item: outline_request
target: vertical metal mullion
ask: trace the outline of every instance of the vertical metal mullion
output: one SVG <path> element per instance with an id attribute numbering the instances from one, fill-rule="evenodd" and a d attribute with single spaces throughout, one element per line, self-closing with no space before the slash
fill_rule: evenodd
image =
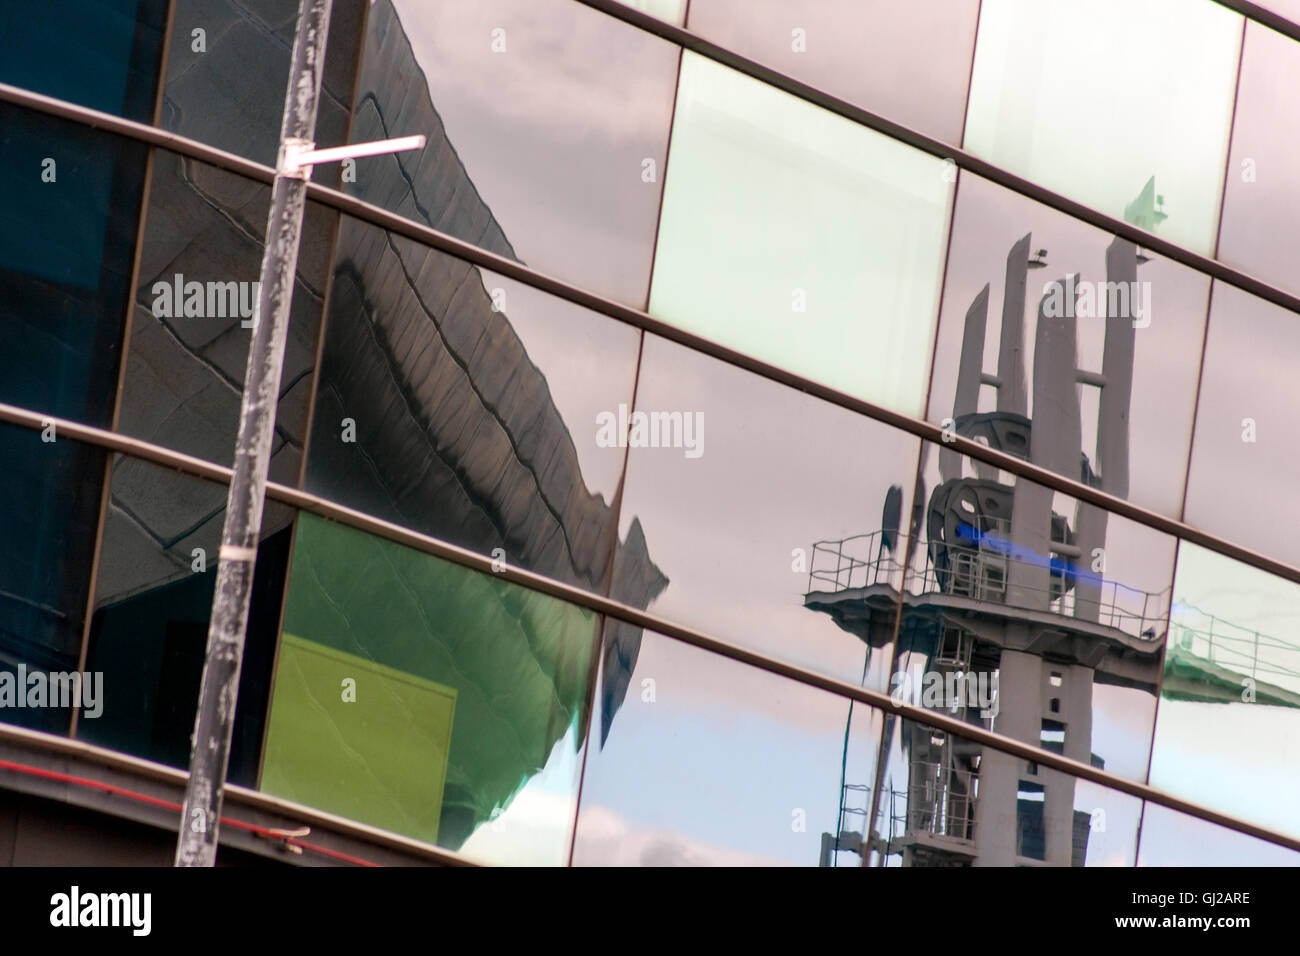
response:
<path id="1" fill-rule="evenodd" d="M 295 150 L 309 150 L 313 145 L 333 0 L 300 0 L 279 138 L 277 163 L 266 230 L 257 313 L 252 332 L 241 402 L 240 422 L 229 489 L 187 782 L 175 858 L 177 867 L 212 867 L 216 861 L 223 799 L 262 518 L 270 454 L 283 369 L 284 352 L 311 171 L 297 162 Z"/>
<path id="2" fill-rule="evenodd" d="M 109 428 L 114 431 L 118 430 L 133 328 L 133 321 L 143 246 L 145 239 L 156 147 L 147 146 L 136 232 L 123 326 L 117 379 Z M 114 466 L 117 456 L 108 452 L 105 457 L 104 472 L 99 508 L 91 554 L 90 571 L 78 660 L 78 671 L 85 672 L 89 648 L 89 640 L 95 608 L 99 568 Z M 167 72 L 171 49 L 171 37 L 176 0 L 169 0 L 162 27 L 162 45 L 158 62 L 157 81 L 151 119 L 152 125 L 160 126 L 165 93 Z M 80 711 L 73 707 L 68 733 L 71 738 L 77 738 Z"/>
<path id="3" fill-rule="evenodd" d="M 1208 277 L 1207 299 L 1197 379 L 1193 400 L 1193 414 L 1189 429 L 1184 478 L 1177 520 L 1185 523 L 1188 491 L 1190 487 L 1190 477 L 1207 355 L 1211 317 L 1216 279 Z M 1217 260 L 1219 256 L 1226 200 L 1228 178 L 1231 174 L 1236 117 L 1238 108 L 1247 34 L 1250 20 L 1243 17 L 1232 109 L 1230 114 L 1217 226 L 1212 256 Z M 1172 627 L 1174 592 L 1183 540 L 1176 536 L 1169 588 L 1169 602 L 1165 614 L 1166 631 L 1165 646 L 1158 672 L 1144 782 L 1150 785 L 1164 676 L 1164 658 L 1168 651 L 1169 633 Z M 1143 800 L 1139 814 L 1134 847 L 1134 866 L 1137 866 L 1140 855 L 1142 831 L 1145 823 L 1147 801 Z"/>
<path id="4" fill-rule="evenodd" d="M 586 698 L 587 732 L 579 771 L 567 865 L 573 866 L 587 762 L 592 744 L 592 730 L 595 720 L 595 706 L 602 667 L 606 618 L 602 615 L 598 623 Z M 685 50 L 679 46 L 677 68 L 669 117 L 659 200 L 645 298 L 645 311 L 649 311 L 663 210 L 667 189 L 667 179 L 674 128 L 677 120 L 677 109 Z M 629 468 L 631 448 L 629 444 L 624 450 L 623 464 L 612 507 L 614 513 L 607 574 L 602 591 L 605 597 L 611 596 L 614 563 L 617 556 L 623 497 Z M 635 411 L 641 380 L 646 334 L 642 329 L 638 339 L 638 348 L 632 388 L 631 410 Z M 683 13 L 683 26 L 689 15 L 689 0 L 687 0 Z"/>

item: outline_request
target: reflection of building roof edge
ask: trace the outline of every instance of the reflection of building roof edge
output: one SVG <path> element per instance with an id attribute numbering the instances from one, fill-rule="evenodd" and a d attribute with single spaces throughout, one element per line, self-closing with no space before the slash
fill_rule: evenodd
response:
<path id="1" fill-rule="evenodd" d="M 391 0 L 379 0 L 370 8 L 366 52 L 362 63 L 353 140 L 381 138 L 413 131 L 425 133 L 430 142 L 424 151 L 385 159 L 382 166 L 359 183 L 345 187 L 360 197 L 395 210 L 409 202 L 428 225 L 470 240 L 492 252 L 520 261 L 501 226 L 475 186 L 451 141 L 429 93 L 429 85 Z M 576 480 L 567 488 L 549 484 L 541 469 L 535 472 L 536 494 L 553 514 L 567 538 L 594 517 L 599 528 L 618 517 L 603 495 L 590 491 L 582 477 L 572 432 L 556 407 L 548 383 L 503 313 L 494 311 L 480 270 L 481 304 L 470 307 L 484 329 L 469 351 L 460 354 L 467 377 L 486 341 L 497 354 L 518 350 L 509 360 L 512 380 L 529 383 L 529 407 L 539 410 L 522 422 L 511 420 L 510 413 L 480 394 L 481 409 L 498 422 L 521 462 L 522 428 L 553 430 L 555 450 L 545 461 L 556 465 L 553 473 L 571 471 Z M 639 521 L 633 518 L 625 541 L 619 542 L 615 526 L 611 593 L 627 604 L 644 608 L 667 587 L 668 579 L 650 559 Z M 640 628 L 617 625 L 609 636 L 615 656 L 607 656 L 602 692 L 603 740 L 625 693 L 639 652 Z M 443 338 L 443 344 L 453 355 L 457 354 L 438 323 L 446 320 L 446 308 L 434 309 L 425 328 Z M 396 293 L 421 298 L 417 284 L 425 274 L 417 267 L 406 277 L 408 290 Z M 344 261 L 345 229 L 374 230 L 345 220 L 339 236 L 340 263 Z M 427 197 L 445 195 L 436 217 L 424 207 Z M 602 551 L 610 546 L 603 532 L 590 543 Z M 575 573 L 587 562 L 572 552 L 569 561 Z M 474 228 L 449 228 L 451 219 L 462 217 Z M 395 94 L 405 95 L 395 110 L 390 101 Z M 586 585 L 603 589 L 603 580 L 587 580 Z M 572 577 L 544 568 L 538 569 L 559 577 Z M 373 131 L 362 129 L 367 121 L 378 125 Z M 527 562 L 531 555 L 509 556 Z M 426 249 L 425 256 L 441 256 Z"/>
<path id="2" fill-rule="evenodd" d="M 399 48 L 394 57 L 378 57 L 381 63 L 391 65 L 383 71 L 385 78 L 395 74 L 418 78 L 413 88 L 426 93 L 419 101 L 434 117 L 435 123 L 414 131 L 426 133 L 430 146 L 444 147 L 449 150 L 462 174 L 463 183 L 472 191 L 475 204 L 484 210 L 496 232 L 497 243 L 481 241 L 477 243 L 494 252 L 522 263 L 500 224 L 475 185 L 448 134 L 440 113 L 429 95 L 430 83 L 414 52 L 409 39 L 391 0 L 373 0 L 367 24 L 367 48 L 371 37 L 378 36 L 380 47 L 391 34 Z M 389 125 L 366 74 L 371 62 L 363 56 L 360 71 L 361 84 L 356 105 L 358 114 L 366 103 L 372 103 L 385 138 L 406 134 L 411 131 L 391 132 Z M 438 228 L 429 212 L 422 207 L 417 199 L 415 185 L 406 169 L 406 162 L 420 163 L 431 151 L 427 148 L 416 152 L 391 154 L 407 184 L 413 202 L 427 226 Z M 353 187 L 350 191 L 360 194 L 360 190 Z"/>

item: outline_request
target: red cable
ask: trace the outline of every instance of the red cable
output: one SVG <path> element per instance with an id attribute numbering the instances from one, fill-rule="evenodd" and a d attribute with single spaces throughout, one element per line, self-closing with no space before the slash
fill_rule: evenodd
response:
<path id="1" fill-rule="evenodd" d="M 179 814 L 183 809 L 180 804 L 89 778 L 72 775 L 0 759 L 0 768 L 65 783 L 69 783 L 125 797 L 154 806 L 172 810 Z M 327 857 L 365 867 L 379 867 L 383 865 L 292 837 L 287 837 L 273 829 L 222 816 L 219 823 L 260 835 L 281 839 L 287 844 L 299 847 Z"/>

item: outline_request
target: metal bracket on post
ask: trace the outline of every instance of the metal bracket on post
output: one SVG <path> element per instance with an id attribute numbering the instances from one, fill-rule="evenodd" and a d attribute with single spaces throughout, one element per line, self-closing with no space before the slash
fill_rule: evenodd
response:
<path id="1" fill-rule="evenodd" d="M 286 139 L 283 144 L 278 169 L 281 174 L 305 181 L 310 178 L 314 165 L 367 156 L 381 155 L 424 148 L 427 138 L 422 134 L 383 140 L 317 150 L 313 142 L 305 139 Z"/>
<path id="2" fill-rule="evenodd" d="M 286 138 L 282 144 L 277 165 L 277 174 L 304 181 L 309 180 L 312 172 L 312 164 L 303 162 L 303 157 L 310 154 L 316 144 L 309 139 L 297 138 Z"/>

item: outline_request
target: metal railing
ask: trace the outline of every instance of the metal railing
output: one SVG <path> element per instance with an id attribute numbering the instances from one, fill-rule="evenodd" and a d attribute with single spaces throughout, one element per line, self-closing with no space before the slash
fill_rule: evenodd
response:
<path id="1" fill-rule="evenodd" d="M 828 590 L 833 593 L 883 583 L 896 585 L 902 570 L 902 563 L 895 558 L 905 553 L 906 539 L 904 535 L 893 535 L 893 548 L 884 548 L 885 534 L 882 530 L 833 541 L 822 541 L 814 543 L 807 591 Z"/>
<path id="2" fill-rule="evenodd" d="M 813 543 L 808 590 L 835 593 L 882 584 L 897 588 L 901 585 L 914 594 L 954 594 L 982 602 L 1040 610 L 1099 623 L 1154 642 L 1163 639 L 1170 591 L 1146 592 L 1103 577 L 1063 560 L 1030 554 L 1010 543 L 1001 520 L 986 520 L 969 545 L 945 544 L 937 561 L 923 541 L 918 544 L 914 558 L 921 566 L 904 568 L 897 557 L 905 553 L 906 537 L 899 534 L 892 549 L 883 547 L 883 532 L 878 531 L 837 540 L 826 540 Z M 1031 573 L 1014 573 L 1018 566 Z M 1072 580 L 1067 588 L 1067 574 Z"/>
<path id="3" fill-rule="evenodd" d="M 938 763 L 912 760 L 908 791 L 906 824 L 908 832 L 916 832 L 973 842 L 978 774 L 969 771 L 947 768 Z"/>
<path id="4" fill-rule="evenodd" d="M 936 762 L 913 760 L 910 764 L 910 780 L 905 788 L 890 787 L 882 790 L 882 814 L 887 824 L 884 840 L 883 855 L 888 856 L 902 851 L 900 844 L 910 841 L 917 833 L 958 841 L 973 846 L 976 808 L 978 800 L 978 773 L 947 768 Z M 844 818 L 850 814 L 847 795 L 842 813 L 841 829 L 850 829 L 864 811 L 854 809 L 851 821 Z M 846 791 L 852 789 L 869 802 L 869 788 L 864 786 L 846 787 Z"/>
<path id="5" fill-rule="evenodd" d="M 1300 690 L 1300 645 L 1238 625 L 1176 601 L 1173 606 L 1170 624 L 1171 646 L 1231 671 L 1253 678 L 1265 678 L 1276 684 L 1278 678 L 1286 678 L 1290 689 Z"/>

